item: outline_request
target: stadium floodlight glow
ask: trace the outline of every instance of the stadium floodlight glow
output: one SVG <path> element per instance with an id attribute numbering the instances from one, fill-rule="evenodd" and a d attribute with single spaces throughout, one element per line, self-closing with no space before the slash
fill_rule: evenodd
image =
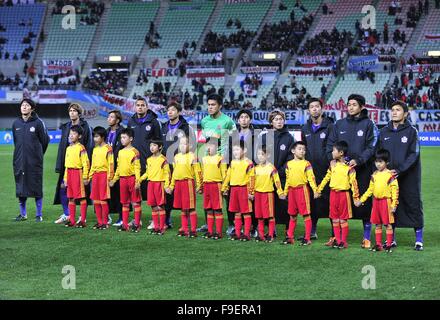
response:
<path id="1" fill-rule="evenodd" d="M 122 57 L 120 56 L 109 56 L 109 62 L 118 62 L 122 61 Z"/>
<path id="2" fill-rule="evenodd" d="M 265 53 L 267 54 L 263 54 L 263 59 L 268 60 L 275 60 L 276 58 L 276 54 L 274 53 Z"/>
<path id="3" fill-rule="evenodd" d="M 433 51 L 428 51 L 428 55 L 427 53 L 428 56 L 439 57 L 440 55 L 440 50 L 431 50 Z"/>

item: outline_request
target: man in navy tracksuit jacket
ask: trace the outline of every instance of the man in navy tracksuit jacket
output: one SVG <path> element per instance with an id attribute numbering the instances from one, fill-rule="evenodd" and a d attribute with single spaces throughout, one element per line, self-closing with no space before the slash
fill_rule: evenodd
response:
<path id="1" fill-rule="evenodd" d="M 391 114 L 392 120 L 388 124 L 380 130 L 378 147 L 388 150 L 390 153 L 389 169 L 393 170 L 398 177 L 399 189 L 399 203 L 395 215 L 396 222 L 394 226 L 404 228 L 414 228 L 416 235 L 415 249 L 419 251 L 423 250 L 423 229 L 424 225 L 423 208 L 421 197 L 421 167 L 419 139 L 417 129 L 413 127 L 407 119 L 408 113 L 408 108 L 404 102 L 396 101 L 392 106 Z M 392 246 L 396 246 L 395 241 Z"/>
<path id="2" fill-rule="evenodd" d="M 378 140 L 378 130 L 373 121 L 368 118 L 368 110 L 364 108 L 365 104 L 365 98 L 357 94 L 353 94 L 348 97 L 347 109 L 348 107 L 348 116 L 336 122 L 332 133 L 329 137 L 327 145 L 327 152 L 331 152 L 333 145 L 338 141 L 346 141 L 348 144 L 348 151 L 347 156 L 349 159 L 349 165 L 355 167 L 360 194 L 363 194 L 368 188 L 374 164 L 373 159 Z M 353 218 L 363 220 L 364 234 L 362 244 L 362 248 L 370 248 L 371 222 L 370 224 L 371 207 L 372 203 L 370 198 L 362 207 L 355 207 L 352 202 L 353 214 Z"/>
<path id="3" fill-rule="evenodd" d="M 325 176 L 329 167 L 330 162 L 332 159 L 331 153 L 327 153 L 327 144 L 328 138 L 331 134 L 334 127 L 334 119 L 328 117 L 323 114 L 322 102 L 317 98 L 311 98 L 308 102 L 308 109 L 310 117 L 306 123 L 301 127 L 301 140 L 306 142 L 307 146 L 306 151 L 306 158 L 312 165 L 317 183 L 319 183 Z M 329 218 L 329 190 L 327 187 L 319 199 L 315 199 L 311 195 L 311 208 L 312 228 L 311 239 L 317 239 L 316 231 L 318 219 L 321 218 Z"/>
<path id="4" fill-rule="evenodd" d="M 135 102 L 136 113 L 128 120 L 127 126 L 133 129 L 134 133 L 133 146 L 140 152 L 141 174 L 145 173 L 146 159 L 151 156 L 150 145 L 151 140 L 158 140 L 162 138 L 161 133 L 161 127 L 156 114 L 148 108 L 147 101 L 143 98 L 137 98 Z M 142 200 L 146 200 L 146 188 L 147 184 L 145 180 L 141 185 Z"/>
<path id="5" fill-rule="evenodd" d="M 181 105 L 175 102 L 173 102 L 167 105 L 167 115 L 169 120 L 161 126 L 161 139 L 163 142 L 163 148 L 162 153 L 166 156 L 168 161 L 172 163 L 168 156 L 173 157 L 178 151 L 179 138 L 184 135 L 189 137 L 192 147 L 191 151 L 195 151 L 197 146 L 195 131 L 181 114 L 182 109 Z M 173 208 L 173 194 L 166 193 L 166 203 L 165 207 L 166 215 L 166 223 L 169 229 L 171 226 L 171 212 Z M 173 155 L 167 155 L 167 153 L 171 153 Z M 170 166 L 170 170 L 172 170 L 172 166 Z"/>

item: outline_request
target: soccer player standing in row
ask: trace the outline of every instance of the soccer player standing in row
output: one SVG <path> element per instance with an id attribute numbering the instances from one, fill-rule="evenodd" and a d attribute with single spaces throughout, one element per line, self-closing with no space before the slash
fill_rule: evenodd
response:
<path id="1" fill-rule="evenodd" d="M 230 117 L 223 113 L 221 111 L 223 103 L 223 99 L 220 95 L 216 94 L 212 94 L 207 98 L 208 108 L 207 106 L 208 115 L 202 119 L 201 124 L 202 134 L 204 138 L 211 138 L 220 139 L 220 141 L 218 149 L 220 154 L 226 158 L 227 158 L 228 154 L 228 147 L 229 137 L 236 129 L 235 123 Z M 207 232 L 207 224 L 204 225 L 196 231 L 203 232 Z M 231 159 L 227 159 L 228 164 Z M 231 231 L 231 226 L 227 229 Z"/>
<path id="2" fill-rule="evenodd" d="M 309 161 L 305 160 L 306 148 L 306 144 L 302 140 L 294 143 L 291 151 L 295 157 L 286 164 L 286 181 L 283 198 L 288 197 L 288 213 L 290 217 L 289 227 L 287 232 L 287 236 L 283 243 L 284 244 L 294 244 L 294 234 L 297 222 L 297 218 L 298 214 L 303 216 L 305 227 L 305 235 L 300 244 L 306 246 L 311 244 L 310 237 L 312 228 L 310 204 L 310 193 L 307 185 L 308 183 L 314 194 L 314 198 L 318 198 L 317 187 L 312 167 Z"/>
<path id="3" fill-rule="evenodd" d="M 113 110 L 109 112 L 107 120 L 109 126 L 107 130 L 107 136 L 106 141 L 108 145 L 112 147 L 113 152 L 114 164 L 114 170 L 118 169 L 117 168 L 117 159 L 119 151 L 122 147 L 120 137 L 121 133 L 124 128 L 122 125 L 123 118 L 121 112 L 117 110 Z M 111 195 L 111 199 L 109 201 L 109 213 L 118 213 L 119 217 L 117 222 L 113 225 L 119 227 L 122 223 L 122 207 L 120 201 L 120 195 L 119 180 L 110 190 Z M 111 219 L 109 215 L 109 224 Z"/>
<path id="4" fill-rule="evenodd" d="M 132 226 L 132 231 L 139 232 L 140 228 L 141 214 L 141 205 L 140 182 L 140 154 L 138 150 L 132 146 L 134 131 L 130 128 L 126 128 L 121 133 L 121 144 L 125 147 L 119 151 L 118 158 L 118 165 L 113 179 L 110 183 L 110 187 L 113 187 L 116 181 L 120 180 L 120 200 L 122 205 L 123 215 L 122 214 L 123 222 L 117 231 L 129 231 L 129 227 L 128 223 L 130 211 L 130 204 L 132 204 L 134 209 L 135 222 Z"/>
<path id="5" fill-rule="evenodd" d="M 349 165 L 356 170 L 356 174 L 360 192 L 363 193 L 367 190 L 373 170 L 373 163 L 372 159 L 377 145 L 379 132 L 373 121 L 368 118 L 368 111 L 365 107 L 365 99 L 362 95 L 353 94 L 348 97 L 347 107 L 348 109 L 348 116 L 337 121 L 333 130 L 329 137 L 327 145 L 327 152 L 331 152 L 332 148 L 337 141 L 346 141 L 348 145 L 348 151 L 346 155 L 350 159 Z M 371 224 L 370 220 L 371 210 L 371 198 L 361 207 L 353 209 L 353 218 L 363 220 L 364 233 L 361 247 L 370 249 Z"/>
<path id="6" fill-rule="evenodd" d="M 174 157 L 173 170 L 170 187 L 165 190 L 168 193 L 174 192 L 173 208 L 181 210 L 181 230 L 179 230 L 178 236 L 182 236 L 194 238 L 197 237 L 197 219 L 198 219 L 196 210 L 196 192 L 199 192 L 202 182 L 202 176 L 200 166 L 194 153 L 190 151 L 192 147 L 188 137 L 184 136 L 179 139 L 179 153 Z M 191 233 L 188 229 L 188 218 L 190 219 L 191 227 Z"/>
<path id="7" fill-rule="evenodd" d="M 135 104 L 136 112 L 128 121 L 127 127 L 132 128 L 134 133 L 132 145 L 140 154 L 141 171 L 142 175 L 145 171 L 146 159 L 151 156 L 150 145 L 151 140 L 156 140 L 161 139 L 161 127 L 156 114 L 148 108 L 148 104 L 145 98 L 136 98 Z M 144 201 L 146 200 L 147 188 L 146 182 L 141 184 L 141 195 Z"/>
<path id="8" fill-rule="evenodd" d="M 166 157 L 169 163 L 173 162 L 175 154 L 178 152 L 179 138 L 183 136 L 188 136 L 195 147 L 197 143 L 195 133 L 193 129 L 181 114 L 182 110 L 182 106 L 176 102 L 172 102 L 167 105 L 167 113 L 168 121 L 161 126 L 163 146 L 162 152 Z M 166 193 L 166 202 L 165 206 L 166 216 L 166 228 L 172 228 L 171 219 L 171 212 L 173 208 L 173 195 Z M 172 170 L 172 165 L 169 169 Z M 152 226 L 147 228 L 152 228 Z"/>
<path id="9" fill-rule="evenodd" d="M 60 126 L 61 132 L 61 138 L 58 147 L 58 151 L 55 170 L 59 175 L 53 204 L 61 204 L 63 208 L 63 214 L 54 223 L 60 224 L 65 223 L 69 218 L 69 211 L 68 200 L 65 188 L 60 188 L 63 180 L 65 169 L 64 162 L 65 164 L 65 156 L 66 150 L 69 145 L 69 138 L 70 128 L 75 125 L 79 125 L 82 129 L 82 135 L 80 142 L 86 149 L 88 157 L 90 158 L 94 146 L 93 141 L 92 130 L 87 121 L 82 118 L 83 114 L 83 108 L 77 103 L 71 103 L 68 108 L 68 111 L 70 120 Z M 86 188 L 86 194 L 88 189 Z"/>
<path id="10" fill-rule="evenodd" d="M 105 142 L 107 133 L 105 128 L 98 126 L 93 131 L 95 146 L 93 150 L 92 157 L 91 166 L 89 174 L 89 182 L 92 181 L 92 188 L 90 198 L 93 200 L 97 222 L 93 228 L 96 229 L 107 229 L 108 225 L 109 207 L 108 202 L 110 198 L 110 192 L 109 181 L 113 180 L 114 170 L 114 160 L 112 147 Z"/>
<path id="11" fill-rule="evenodd" d="M 224 160 L 223 156 L 218 153 L 218 143 L 220 143 L 220 139 L 211 138 L 207 138 L 205 143 L 206 147 L 206 155 L 202 158 L 201 165 L 203 176 L 203 187 L 200 191 L 203 195 L 203 205 L 207 215 L 208 230 L 204 237 L 207 238 L 212 238 L 216 240 L 222 238 L 223 218 L 223 211 L 222 213 L 223 204 L 221 191 L 222 183 L 226 177 L 227 165 Z M 214 222 L 216 225 L 216 231 L 214 234 Z"/>
<path id="12" fill-rule="evenodd" d="M 327 151 L 326 147 L 328 139 L 334 127 L 334 120 L 323 113 L 323 109 L 322 102 L 317 98 L 311 98 L 308 102 L 308 111 L 310 115 L 310 119 L 301 128 L 302 141 L 305 141 L 307 145 L 306 152 L 306 159 L 311 163 L 317 181 L 322 181 L 326 173 L 332 158 L 331 152 Z M 311 240 L 317 239 L 317 228 L 318 218 L 329 218 L 329 189 L 325 188 L 320 198 L 315 199 L 313 196 L 311 202 L 311 217 L 312 221 Z M 332 231 L 332 236 L 326 245 L 333 245 L 334 236 Z"/>
<path id="13" fill-rule="evenodd" d="M 21 116 L 15 120 L 12 126 L 12 130 L 14 145 L 13 165 L 16 187 L 16 195 L 19 200 L 20 210 L 20 214 L 16 217 L 16 221 L 23 221 L 27 219 L 26 204 L 27 197 L 34 197 L 37 209 L 36 216 L 36 222 L 42 222 L 42 216 L 43 178 L 43 158 L 49 142 L 49 138 L 47 130 L 43 122 L 35 112 L 35 103 L 29 99 L 23 99 L 20 104 L 20 108 Z"/>
<path id="14" fill-rule="evenodd" d="M 147 160 L 146 169 L 145 173 L 140 179 L 141 183 L 144 179 L 148 181 L 147 194 L 147 203 L 152 209 L 152 214 L 153 226 L 152 233 L 154 234 L 163 235 L 165 231 L 165 222 L 166 218 L 165 207 L 166 202 L 165 189 L 169 187 L 170 181 L 170 172 L 169 165 L 166 158 L 162 153 L 163 144 L 162 140 L 152 140 L 150 144 L 150 150 L 152 154 Z"/>
<path id="15" fill-rule="evenodd" d="M 283 197 L 284 192 L 281 187 L 281 182 L 277 170 L 274 165 L 268 162 L 269 155 L 266 146 L 259 146 L 257 149 L 257 153 L 256 157 L 259 164 L 255 168 L 255 184 L 254 207 L 255 217 L 258 222 L 258 236 L 256 237 L 256 241 L 264 241 L 269 243 L 273 241 L 275 230 L 275 197 L 274 192 L 276 187 L 278 197 Z M 265 220 L 268 221 L 268 233 L 265 237 L 264 228 Z"/>
<path id="16" fill-rule="evenodd" d="M 387 126 L 383 127 L 380 132 L 379 148 L 384 148 L 390 152 L 390 168 L 395 176 L 397 176 L 400 190 L 399 195 L 399 203 L 396 213 L 396 227 L 407 228 L 414 228 L 416 235 L 415 250 L 419 251 L 423 250 L 423 229 L 424 225 L 423 208 L 421 197 L 421 168 L 419 139 L 417 130 L 410 123 L 407 119 L 408 115 L 408 107 L 404 102 L 398 101 L 392 104 L 391 115 L 392 119 Z M 393 246 L 397 246 L 394 240 Z"/>
<path id="17" fill-rule="evenodd" d="M 234 142 L 232 151 L 234 157 L 228 169 L 227 174 L 222 186 L 222 191 L 226 197 L 230 189 L 229 211 L 235 213 L 235 234 L 231 236 L 230 240 L 250 241 L 250 231 L 252 220 L 251 216 L 252 210 L 252 205 L 251 200 L 254 195 L 255 185 L 255 172 L 253 162 L 245 156 L 247 152 L 245 141 Z M 242 216 L 244 220 L 244 234 L 241 236 Z"/>
<path id="18" fill-rule="evenodd" d="M 73 125 L 69 131 L 69 137 L 70 145 L 66 148 L 65 162 L 64 166 L 66 169 L 64 173 L 63 181 L 60 187 L 67 189 L 67 194 L 69 209 L 69 221 L 66 225 L 66 227 L 73 227 L 82 228 L 86 227 L 87 203 L 85 187 L 89 183 L 88 180 L 90 164 L 86 148 L 80 143 L 83 133 L 82 127 L 78 125 Z M 76 205 L 75 201 L 79 201 L 80 207 L 81 219 L 76 225 L 75 223 Z"/>

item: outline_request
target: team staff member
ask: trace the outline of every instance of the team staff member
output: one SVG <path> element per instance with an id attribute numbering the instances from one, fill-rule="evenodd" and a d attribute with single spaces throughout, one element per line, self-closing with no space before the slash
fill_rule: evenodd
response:
<path id="1" fill-rule="evenodd" d="M 317 181 L 322 181 L 326 174 L 332 155 L 328 153 L 326 147 L 328 138 L 332 132 L 334 125 L 334 120 L 326 116 L 324 113 L 322 102 L 317 98 L 311 98 L 308 102 L 308 110 L 310 117 L 306 123 L 302 126 L 301 131 L 302 141 L 305 141 L 307 146 L 306 151 L 306 159 L 311 163 Z M 311 239 L 313 240 L 317 239 L 317 228 L 318 218 L 329 218 L 329 190 L 327 187 L 320 197 L 316 199 L 311 196 L 311 218 L 312 222 Z M 328 244 L 332 246 L 334 238 L 333 234 Z"/>
<path id="2" fill-rule="evenodd" d="M 414 228 L 416 236 L 415 250 L 419 251 L 423 251 L 423 231 L 424 223 L 423 206 L 421 198 L 421 168 L 419 139 L 417 130 L 412 126 L 408 120 L 408 107 L 403 101 L 397 101 L 392 104 L 391 115 L 392 119 L 387 126 L 383 127 L 380 131 L 379 147 L 388 150 L 390 153 L 389 167 L 394 175 L 397 175 L 399 187 L 399 203 L 395 216 L 396 222 L 395 226 L 403 228 Z M 392 246 L 396 247 L 396 242 L 393 240 Z"/>
<path id="3" fill-rule="evenodd" d="M 143 174 L 145 171 L 146 159 L 152 155 L 149 147 L 152 140 L 157 140 L 161 139 L 161 127 L 156 114 L 148 108 L 148 104 L 145 98 L 138 97 L 135 102 L 135 108 L 136 112 L 128 121 L 127 127 L 131 128 L 133 130 L 134 134 L 132 146 L 140 152 L 141 173 Z M 147 191 L 146 193 L 147 184 L 145 180 L 141 185 L 141 193 L 143 200 L 146 200 Z"/>
<path id="4" fill-rule="evenodd" d="M 347 100 L 347 104 L 348 116 L 337 121 L 331 135 L 329 137 L 327 145 L 327 153 L 331 152 L 332 148 L 337 141 L 346 141 L 348 145 L 348 151 L 346 155 L 349 159 L 349 165 L 355 169 L 359 188 L 359 192 L 363 194 L 368 188 L 371 175 L 373 172 L 373 158 L 376 149 L 378 138 L 378 130 L 375 124 L 368 116 L 368 111 L 365 107 L 365 98 L 357 94 L 351 94 Z M 362 244 L 362 248 L 370 248 L 371 224 L 370 220 L 371 210 L 371 198 L 363 206 L 358 208 L 353 208 L 353 219 L 362 219 L 363 223 L 364 232 Z"/>

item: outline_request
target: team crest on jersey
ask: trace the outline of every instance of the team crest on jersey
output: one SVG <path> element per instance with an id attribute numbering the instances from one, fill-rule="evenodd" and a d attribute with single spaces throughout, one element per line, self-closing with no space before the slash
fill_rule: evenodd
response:
<path id="1" fill-rule="evenodd" d="M 282 151 L 286 150 L 286 147 L 283 143 L 280 147 L 280 150 L 284 150 Z"/>
<path id="2" fill-rule="evenodd" d="M 364 133 L 362 130 L 360 130 L 357 132 L 357 136 L 362 137 Z"/>
<path id="3" fill-rule="evenodd" d="M 30 132 L 35 132 L 35 127 L 30 127 Z"/>
<path id="4" fill-rule="evenodd" d="M 146 126 L 146 131 L 150 131 L 151 130 L 151 126 L 149 125 Z"/>
<path id="5" fill-rule="evenodd" d="M 407 143 L 408 139 L 406 136 L 404 136 L 401 138 L 401 142 L 403 143 Z"/>
<path id="6" fill-rule="evenodd" d="M 323 139 L 325 139 L 326 135 L 324 132 L 320 134 L 320 138 Z"/>

